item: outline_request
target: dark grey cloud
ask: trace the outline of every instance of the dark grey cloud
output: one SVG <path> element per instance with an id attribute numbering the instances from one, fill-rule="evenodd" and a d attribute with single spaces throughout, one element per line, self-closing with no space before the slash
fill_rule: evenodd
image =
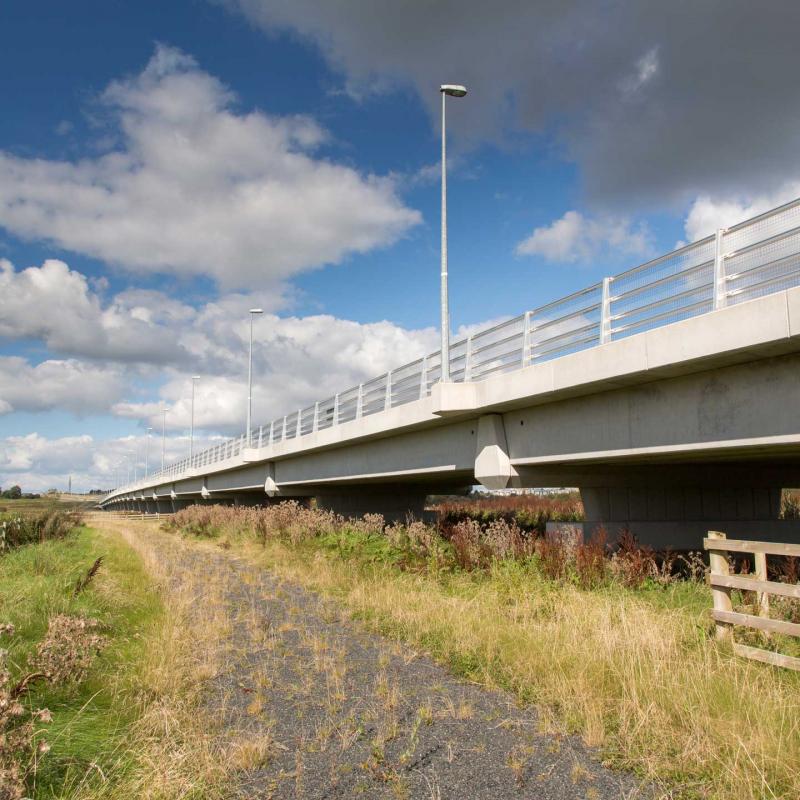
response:
<path id="1" fill-rule="evenodd" d="M 414 86 L 436 119 L 440 81 L 462 81 L 472 89 L 468 101 L 452 104 L 454 133 L 467 131 L 473 139 L 497 138 L 514 129 L 555 134 L 567 157 L 579 162 L 588 197 L 604 205 L 644 202 L 656 207 L 684 202 L 700 193 L 724 194 L 766 191 L 793 174 L 800 128 L 800 46 L 800 2 L 786 0 L 758 3 L 751 0 L 538 0 L 439 0 L 433 3 L 422 0 L 221 0 L 270 32 L 289 30 L 315 43 L 356 95 L 399 86 Z"/>

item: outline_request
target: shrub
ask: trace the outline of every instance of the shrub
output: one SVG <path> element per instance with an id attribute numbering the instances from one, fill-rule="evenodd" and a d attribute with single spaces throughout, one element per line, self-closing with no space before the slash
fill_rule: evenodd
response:
<path id="1" fill-rule="evenodd" d="M 568 573 L 569 551 L 568 546 L 561 537 L 546 536 L 537 541 L 536 552 L 538 556 L 540 569 L 545 576 L 551 580 L 560 581 L 565 579 Z"/>
<path id="2" fill-rule="evenodd" d="M 32 709 L 21 701 L 34 681 L 41 678 L 42 674 L 32 673 L 17 681 L 12 681 L 11 674 L 7 667 L 8 652 L 0 647 L 0 800 L 20 800 L 27 795 L 26 782 L 35 771 L 37 755 L 43 755 L 49 748 L 45 740 L 38 738 L 37 722 L 48 722 L 52 719 L 48 709 Z M 14 635 L 14 626 L 9 624 L 0 624 L 0 637 Z"/>
<path id="3" fill-rule="evenodd" d="M 612 556 L 610 566 L 613 575 L 624 585 L 630 588 L 640 588 L 647 579 L 660 576 L 652 548 L 646 547 L 641 547 L 636 538 L 628 529 L 623 529 L 620 534 L 616 550 Z"/>
<path id="4" fill-rule="evenodd" d="M 577 494 L 571 493 L 553 497 L 544 497 L 536 495 L 514 495 L 498 497 L 494 496 L 475 498 L 452 499 L 434 506 L 439 529 L 445 531 L 464 519 L 473 519 L 482 524 L 490 524 L 495 521 L 502 520 L 509 524 L 516 524 L 523 532 L 543 536 L 546 531 L 546 524 L 550 521 L 573 522 L 583 520 L 583 506 Z"/>
<path id="5" fill-rule="evenodd" d="M 49 619 L 47 635 L 38 646 L 34 664 L 35 668 L 46 676 L 47 680 L 55 684 L 79 682 L 83 679 L 96 654 L 103 648 L 107 638 L 98 632 L 100 624 L 96 619 L 60 614 Z"/>
<path id="6" fill-rule="evenodd" d="M 601 584 L 606 576 L 607 534 L 606 530 L 602 526 L 595 529 L 588 542 L 581 542 L 576 546 L 575 555 L 575 563 L 576 577 L 580 586 L 584 588 L 593 588 Z"/>
<path id="7" fill-rule="evenodd" d="M 781 498 L 781 504 L 780 517 L 783 519 L 800 519 L 800 494 L 796 491 L 783 490 Z"/>
<path id="8" fill-rule="evenodd" d="M 80 514 L 74 511 L 55 510 L 21 516 L 16 516 L 0 521 L 0 554 L 13 548 L 28 544 L 64 538 L 72 532 L 82 521 Z"/>
<path id="9" fill-rule="evenodd" d="M 677 556 L 671 553 L 657 554 L 649 548 L 640 546 L 630 531 L 623 531 L 614 549 L 609 547 L 605 528 L 597 528 L 587 542 L 554 534 L 541 536 L 502 516 L 490 515 L 484 522 L 472 515 L 434 526 L 413 519 L 387 525 L 382 514 L 368 514 L 362 517 L 346 519 L 330 511 L 306 506 L 293 500 L 261 507 L 191 506 L 175 514 L 163 524 L 166 529 L 201 536 L 249 537 L 265 545 L 271 540 L 281 540 L 294 546 L 314 540 L 346 557 L 355 555 L 392 564 L 402 569 L 428 572 L 488 570 L 497 561 L 512 561 L 528 564 L 550 580 L 572 582 L 590 590 L 611 581 L 632 589 L 641 588 L 648 580 L 665 585 L 680 575 L 696 580 L 704 578 L 706 568 L 700 552 Z M 230 546 L 227 537 L 222 546 Z"/>

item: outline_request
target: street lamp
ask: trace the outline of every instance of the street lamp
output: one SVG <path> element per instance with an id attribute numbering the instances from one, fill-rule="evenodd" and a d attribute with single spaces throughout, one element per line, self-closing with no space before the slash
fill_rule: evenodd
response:
<path id="1" fill-rule="evenodd" d="M 162 473 L 165 467 L 165 441 L 166 419 L 167 410 L 165 407 L 162 411 L 162 441 L 161 464 Z"/>
<path id="2" fill-rule="evenodd" d="M 190 451 L 189 456 L 190 462 L 189 466 L 192 467 L 193 449 L 194 421 L 195 390 L 196 382 L 199 380 L 200 376 L 192 376 L 191 405 L 190 437 Z"/>
<path id="3" fill-rule="evenodd" d="M 466 88 L 460 85 L 447 84 L 439 86 L 442 99 L 442 121 L 441 174 L 441 382 L 449 382 L 450 377 L 449 366 L 449 330 L 450 326 L 449 315 L 448 288 L 447 231 L 446 160 L 446 119 L 445 112 L 447 96 L 459 98 L 467 94 Z"/>
<path id="4" fill-rule="evenodd" d="M 257 308 L 249 309 L 250 320 L 249 343 L 248 380 L 247 412 L 246 425 L 246 434 L 247 446 L 251 447 L 251 425 L 252 403 L 252 366 L 253 344 L 253 322 L 255 316 L 263 314 L 263 309 Z"/>
<path id="5" fill-rule="evenodd" d="M 145 453 L 145 478 L 147 478 L 149 474 L 149 444 L 150 434 L 152 430 L 152 427 L 146 427 Z"/>

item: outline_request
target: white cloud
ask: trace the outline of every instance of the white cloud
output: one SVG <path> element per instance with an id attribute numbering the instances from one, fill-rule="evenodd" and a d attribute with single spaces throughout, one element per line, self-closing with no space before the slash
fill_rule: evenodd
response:
<path id="1" fill-rule="evenodd" d="M 9 261 L 0 259 L 0 337 L 10 340 L 21 339 L 39 339 L 55 353 L 92 358 L 109 358 L 119 361 L 146 361 L 150 363 L 165 363 L 176 359 L 176 345 L 167 346 L 157 323 L 169 317 L 171 303 L 161 295 L 163 310 L 151 320 L 142 319 L 136 303 L 137 293 L 121 293 L 112 304 L 104 308 L 98 295 L 90 289 L 87 279 L 60 260 L 46 260 L 41 267 L 31 267 L 17 272 Z"/>
<path id="2" fill-rule="evenodd" d="M 119 146 L 96 158 L 67 162 L 20 158 L 0 151 L 0 225 L 20 237 L 49 240 L 68 250 L 93 256 L 138 272 L 173 272 L 184 275 L 209 274 L 225 287 L 275 284 L 301 271 L 344 260 L 347 256 L 391 244 L 421 219 L 418 212 L 403 206 L 391 178 L 366 175 L 315 155 L 326 135 L 314 121 L 305 117 L 273 117 L 258 111 L 238 113 L 231 92 L 214 77 L 202 71 L 189 55 L 161 45 L 142 74 L 110 84 L 101 99 L 118 128 Z"/>
<path id="3" fill-rule="evenodd" d="M 53 351 L 73 358 L 47 361 L 34 367 L 21 358 L 0 359 L 0 412 L 60 408 L 74 413 L 111 412 L 122 417 L 140 419 L 160 430 L 160 407 L 169 406 L 168 428 L 173 431 L 189 429 L 190 375 L 202 375 L 196 407 L 198 425 L 215 431 L 238 432 L 243 428 L 249 326 L 246 309 L 258 305 L 267 310 L 255 323 L 254 374 L 256 420 L 282 414 L 405 363 L 437 348 L 438 336 L 433 328 L 409 330 L 387 321 L 360 323 L 323 314 L 304 317 L 280 316 L 269 310 L 269 293 L 227 294 L 196 308 L 152 290 L 128 289 L 106 300 L 91 288 L 85 276 L 54 260 L 17 272 L 9 262 L 0 262 L 0 340 L 28 339 L 41 340 Z M 57 309 L 59 313 L 31 313 L 31 309 Z"/>
<path id="4" fill-rule="evenodd" d="M 161 464 L 161 438 L 153 434 L 148 442 L 144 435 L 122 437 L 108 440 L 98 440 L 88 434 L 50 438 L 34 433 L 0 438 L 0 486 L 20 485 L 24 491 L 45 491 L 51 488 L 66 490 L 70 475 L 74 491 L 87 491 L 93 488 L 107 489 L 134 477 L 134 467 L 138 476 L 144 473 L 146 453 L 149 469 L 158 469 Z M 166 462 L 174 461 L 188 454 L 188 437 L 166 438 Z M 199 435 L 194 442 L 198 448 L 207 447 L 216 440 Z"/>
<path id="5" fill-rule="evenodd" d="M 631 98 L 639 94 L 643 87 L 655 78 L 659 70 L 660 64 L 657 46 L 649 50 L 636 62 L 635 69 L 631 75 L 625 77 L 621 82 L 621 89 L 624 96 Z"/>
<path id="6" fill-rule="evenodd" d="M 119 370 L 112 366 L 98 366 L 75 360 L 46 360 L 34 366 L 19 356 L 0 356 L 0 413 L 11 413 L 15 411 L 48 411 L 56 409 L 68 411 L 78 416 L 107 411 L 122 395 L 128 383 Z"/>
<path id="7" fill-rule="evenodd" d="M 713 233 L 719 228 L 729 227 L 773 208 L 800 196 L 800 182 L 790 182 L 785 184 L 777 191 L 753 196 L 715 197 L 704 195 L 695 199 L 690 208 L 685 220 L 685 231 L 687 242 L 695 241 Z"/>
<path id="8" fill-rule="evenodd" d="M 407 330 L 389 322 L 358 323 L 325 315 L 283 318 L 266 314 L 257 324 L 254 349 L 253 392 L 253 423 L 260 424 L 343 390 L 417 358 L 439 346 L 435 329 Z M 223 314 L 209 313 L 201 323 L 203 327 L 195 333 L 193 344 L 208 370 L 200 372 L 195 401 L 195 426 L 234 435 L 243 431 L 246 413 L 247 323 Z M 117 403 L 112 411 L 119 416 L 146 420 L 158 430 L 161 424 L 160 408 L 169 407 L 167 424 L 170 429 L 187 430 L 190 422 L 191 382 L 189 372 L 172 370 L 161 388 L 159 401 L 133 402 L 128 401 Z M 225 375 L 212 366 L 225 364 Z"/>
<path id="9" fill-rule="evenodd" d="M 436 125 L 439 117 L 437 82 L 451 80 L 467 85 L 471 95 L 450 107 L 452 137 L 502 139 L 510 129 L 552 134 L 579 165 L 582 180 L 593 200 L 672 209 L 704 191 L 764 190 L 782 179 L 795 165 L 800 112 L 796 33 L 800 20 L 800 3 L 771 3 L 768 12 L 751 0 L 727 0 L 722 15 L 716 3 L 694 3 L 689 17 L 683 4 L 664 2 L 599 3 L 593 0 L 506 0 L 499 4 L 476 0 L 327 0 L 217 0 L 247 16 L 271 35 L 286 29 L 313 42 L 355 96 L 413 86 Z M 626 101 L 636 96 L 635 114 Z"/>
<path id="10" fill-rule="evenodd" d="M 549 225 L 535 228 L 531 235 L 517 245 L 516 250 L 517 255 L 538 255 L 549 261 L 565 263 L 587 263 L 594 259 L 610 254 L 626 255 L 634 257 L 643 257 L 652 252 L 652 238 L 646 225 L 642 222 L 635 226 L 629 219 L 606 217 L 594 218 L 586 216 L 572 209 Z"/>

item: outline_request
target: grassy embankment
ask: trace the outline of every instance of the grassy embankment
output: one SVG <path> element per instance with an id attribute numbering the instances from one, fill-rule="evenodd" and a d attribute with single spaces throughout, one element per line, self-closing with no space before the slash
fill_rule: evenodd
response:
<path id="1" fill-rule="evenodd" d="M 8 650 L 7 665 L 11 676 L 6 691 L 27 674 L 49 673 L 32 681 L 29 690 L 19 698 L 26 713 L 0 719 L 7 731 L 27 722 L 33 722 L 33 748 L 21 747 L 16 754 L 0 753 L 10 788 L 15 757 L 32 798 L 100 798 L 211 797 L 217 776 L 196 712 L 197 677 L 191 673 L 193 641 L 181 624 L 181 607 L 165 612 L 164 595 L 146 572 L 139 556 L 116 535 L 82 526 L 58 538 L 21 545 L 0 554 L 0 625 L 13 625 L 13 632 L 4 636 L 0 645 Z M 76 587 L 99 557 L 103 557 L 98 571 L 76 595 Z M 52 645 L 46 658 L 39 652 L 42 641 L 49 638 Z M 50 712 L 30 718 L 26 715 L 41 708 Z"/>
<path id="2" fill-rule="evenodd" d="M 542 709 L 542 720 L 581 733 L 588 743 L 600 747 L 608 761 L 654 780 L 665 796 L 717 798 L 797 798 L 800 794 L 800 676 L 734 657 L 729 647 L 715 643 L 709 618 L 710 596 L 696 560 L 689 562 L 699 580 L 674 579 L 662 561 L 636 549 L 610 560 L 601 547 L 591 545 L 572 553 L 556 552 L 544 542 L 534 543 L 498 522 L 479 532 L 470 522 L 448 532 L 449 542 L 423 525 L 384 527 L 378 517 L 346 523 L 320 512 L 287 506 L 261 510 L 190 508 L 171 519 L 171 529 L 215 540 L 292 580 L 337 598 L 373 629 L 424 648 L 461 675 L 487 685 L 503 687 Z"/>

